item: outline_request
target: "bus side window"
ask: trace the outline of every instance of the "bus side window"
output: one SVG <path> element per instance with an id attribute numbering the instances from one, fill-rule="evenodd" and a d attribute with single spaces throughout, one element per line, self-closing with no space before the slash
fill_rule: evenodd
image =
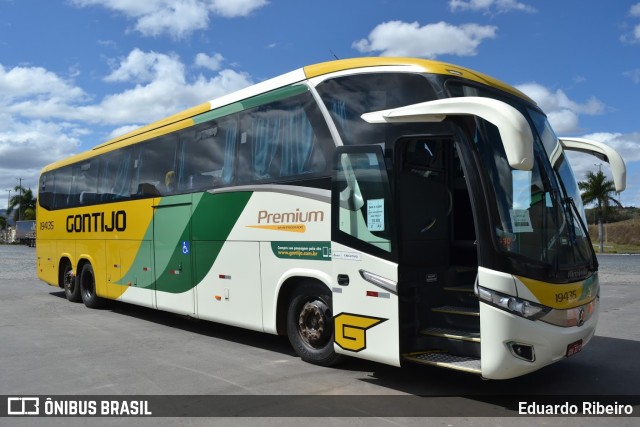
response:
<path id="1" fill-rule="evenodd" d="M 419 134 L 424 133 L 423 124 L 415 123 L 396 124 L 387 126 L 367 123 L 360 116 L 365 113 L 393 108 L 437 99 L 438 97 L 434 88 L 426 77 L 420 74 L 404 73 L 371 73 L 352 76 L 343 76 L 329 79 L 319 84 L 316 88 L 332 118 L 338 130 L 345 145 L 369 144 L 386 142 L 392 143 L 403 135 Z"/>
<path id="2" fill-rule="evenodd" d="M 126 200 L 130 197 L 131 167 L 131 163 L 132 147 L 126 147 L 105 154 L 100 157 L 100 174 L 98 190 L 102 202 L 106 202 Z"/>
<path id="3" fill-rule="evenodd" d="M 40 188 L 38 194 L 38 201 L 39 205 L 48 210 L 52 209 L 54 205 L 54 181 L 55 171 L 51 171 L 43 174 L 40 179 Z"/>
<path id="4" fill-rule="evenodd" d="M 242 117 L 238 156 L 238 183 L 267 182 L 287 181 L 329 175 L 327 158 L 329 158 L 328 149 L 334 145 L 327 128 L 310 93 L 306 92 L 284 100 L 277 101 L 254 108 L 245 112 Z"/>
<path id="5" fill-rule="evenodd" d="M 169 134 L 147 142 L 140 144 L 138 155 L 135 159 L 133 164 L 134 174 L 132 192 L 135 197 L 151 197 L 174 194 L 176 191 L 175 187 L 176 183 L 176 159 L 177 143 L 178 137 L 174 134 Z"/>
<path id="6" fill-rule="evenodd" d="M 197 126 L 194 130 L 185 131 L 180 137 L 182 144 L 180 150 L 180 175 L 178 181 L 178 191 L 182 193 L 197 191 L 205 191 L 212 188 L 230 185 L 234 179 L 235 150 L 237 135 L 237 122 L 235 116 L 224 118 L 207 122 Z"/>
<path id="7" fill-rule="evenodd" d="M 73 173 L 71 189 L 69 199 L 69 206 L 81 206 L 95 204 L 97 200 L 98 161 L 98 158 L 94 158 L 74 165 L 72 169 Z"/>
<path id="8" fill-rule="evenodd" d="M 53 208 L 56 209 L 61 209 L 69 207 L 69 196 L 72 178 L 72 166 L 67 166 L 55 171 L 55 178 Z"/>

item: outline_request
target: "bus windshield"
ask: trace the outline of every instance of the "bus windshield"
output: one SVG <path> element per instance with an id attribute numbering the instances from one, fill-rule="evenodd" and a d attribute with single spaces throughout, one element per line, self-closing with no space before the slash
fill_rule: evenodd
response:
<path id="1" fill-rule="evenodd" d="M 529 262 L 544 264 L 550 277 L 571 279 L 578 275 L 583 276 L 594 267 L 594 256 L 579 209 L 573 201 L 573 192 L 569 190 L 575 188 L 575 179 L 567 162 L 552 167 L 548 155 L 558 145 L 558 140 L 547 120 L 543 114 L 512 99 L 502 99 L 521 111 L 531 121 L 534 138 L 534 165 L 531 171 L 513 170 L 508 164 L 497 127 L 479 118 L 475 118 L 475 129 L 473 139 L 493 188 L 497 213 L 495 224 L 495 237 L 499 248 L 517 258 L 522 258 Z M 481 96 L 497 98 L 493 93 L 474 86 L 459 86 L 465 96 Z"/>

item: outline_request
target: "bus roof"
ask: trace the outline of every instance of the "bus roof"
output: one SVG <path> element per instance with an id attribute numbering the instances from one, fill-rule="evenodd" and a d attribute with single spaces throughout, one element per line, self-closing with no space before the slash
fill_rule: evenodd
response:
<path id="1" fill-rule="evenodd" d="M 529 102 L 535 104 L 535 102 L 522 92 L 511 86 L 499 80 L 482 73 L 463 67 L 438 61 L 414 58 L 372 57 L 364 57 L 350 59 L 331 61 L 308 66 L 304 68 L 305 74 L 307 78 L 311 78 L 322 75 L 345 70 L 371 67 L 390 66 L 413 66 L 426 73 L 449 75 L 453 75 L 464 78 L 508 92 Z"/>
<path id="2" fill-rule="evenodd" d="M 497 79 L 470 69 L 438 61 L 413 58 L 373 57 L 356 58 L 330 61 L 307 66 L 251 86 L 180 112 L 102 143 L 87 151 L 46 166 L 43 171 L 57 168 L 83 159 L 92 157 L 98 151 L 106 151 L 145 140 L 191 126 L 193 122 L 192 118 L 200 114 L 236 103 L 258 95 L 309 79 L 338 72 L 355 71 L 364 71 L 368 68 L 379 67 L 406 67 L 408 71 L 457 76 L 502 90 L 534 104 L 535 102 L 515 88 Z"/>

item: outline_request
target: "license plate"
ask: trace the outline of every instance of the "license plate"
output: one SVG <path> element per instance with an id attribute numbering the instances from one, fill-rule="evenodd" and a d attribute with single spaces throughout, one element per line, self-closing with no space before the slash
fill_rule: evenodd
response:
<path id="1" fill-rule="evenodd" d="M 570 344 L 567 346 L 566 357 L 569 357 L 574 355 L 582 350 L 582 340 L 580 340 Z"/>

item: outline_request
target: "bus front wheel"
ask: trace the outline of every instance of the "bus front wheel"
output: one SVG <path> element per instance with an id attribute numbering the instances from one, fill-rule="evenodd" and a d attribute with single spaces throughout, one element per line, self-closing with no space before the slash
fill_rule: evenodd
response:
<path id="1" fill-rule="evenodd" d="M 331 293 L 325 286 L 318 283 L 308 282 L 299 285 L 292 295 L 287 314 L 287 333 L 290 341 L 295 351 L 304 361 L 323 366 L 331 366 L 338 362 L 341 357 L 334 350 L 334 328 Z"/>
<path id="2" fill-rule="evenodd" d="M 91 263 L 87 263 L 82 266 L 79 282 L 81 298 L 84 304 L 89 308 L 99 308 L 104 300 L 96 295 L 95 277 Z"/>

